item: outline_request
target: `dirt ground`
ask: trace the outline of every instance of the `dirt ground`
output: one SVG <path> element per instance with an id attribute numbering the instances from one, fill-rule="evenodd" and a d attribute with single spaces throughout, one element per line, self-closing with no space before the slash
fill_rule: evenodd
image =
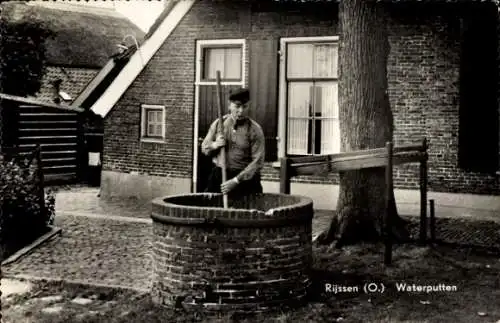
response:
<path id="1" fill-rule="evenodd" d="M 200 315 L 167 308 L 160 308 L 151 303 L 149 295 L 133 291 L 60 283 L 36 282 L 29 292 L 2 297 L 3 323 L 66 322 L 191 322 L 195 321 L 210 322 L 425 322 L 500 322 L 500 259 L 498 254 L 492 254 L 482 250 L 442 246 L 433 248 L 410 245 L 399 246 L 394 249 L 393 265 L 389 267 L 383 266 L 383 245 L 357 245 L 338 250 L 330 247 L 314 247 L 315 260 L 312 286 L 308 304 L 300 308 L 285 310 L 279 313 L 264 316 L 240 318 L 224 315 L 219 318 L 207 318 Z"/>

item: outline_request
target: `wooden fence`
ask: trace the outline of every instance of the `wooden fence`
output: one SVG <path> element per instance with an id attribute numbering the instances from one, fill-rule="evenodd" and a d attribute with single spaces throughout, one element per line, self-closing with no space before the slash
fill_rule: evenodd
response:
<path id="1" fill-rule="evenodd" d="M 419 181 L 420 197 L 420 232 L 419 239 L 421 243 L 425 243 L 427 239 L 427 185 L 428 181 L 427 174 L 428 147 L 426 138 L 425 137 L 420 145 L 408 145 L 397 147 L 393 147 L 393 142 L 387 142 L 385 148 L 380 148 L 326 155 L 316 156 L 294 157 L 282 157 L 280 160 L 280 192 L 286 194 L 290 194 L 291 178 L 303 175 L 315 175 L 333 172 L 341 173 L 347 171 L 374 168 L 385 168 L 386 180 L 386 190 L 384 196 L 386 208 L 386 212 L 384 216 L 384 235 L 385 249 L 384 262 L 389 265 L 392 260 L 392 245 L 393 241 L 392 232 L 392 221 L 389 207 L 391 200 L 393 188 L 393 166 L 409 163 L 420 163 L 420 177 Z M 431 228 L 431 232 L 434 232 L 434 228 Z"/>

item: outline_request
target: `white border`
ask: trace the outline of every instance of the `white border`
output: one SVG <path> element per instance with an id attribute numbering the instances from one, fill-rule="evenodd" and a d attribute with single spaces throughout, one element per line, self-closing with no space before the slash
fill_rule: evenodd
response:
<path id="1" fill-rule="evenodd" d="M 166 135 L 166 107 L 162 105 L 145 104 L 141 104 L 141 118 L 140 141 L 142 142 L 165 143 Z M 146 129 L 145 130 L 146 122 L 146 114 L 145 116 L 146 109 L 161 109 L 163 122 L 162 123 L 162 139 L 153 138 L 149 138 L 145 137 Z"/>
<path id="2" fill-rule="evenodd" d="M 143 43 L 130 58 L 118 75 L 94 104 L 92 105 L 91 110 L 104 118 L 127 90 L 158 50 L 184 17 L 189 11 L 196 0 L 178 0 L 173 2 L 173 7 L 166 17 L 152 35 L 147 39 Z"/>
<path id="3" fill-rule="evenodd" d="M 279 79 L 278 112 L 278 135 L 277 139 L 278 143 L 278 150 L 277 155 L 278 159 L 285 156 L 286 146 L 286 106 L 287 99 L 286 86 L 286 59 L 287 55 L 286 48 L 288 43 L 313 43 L 325 41 L 332 42 L 339 42 L 339 36 L 318 36 L 316 37 L 298 37 L 280 38 L 280 47 L 279 52 L 280 56 L 279 69 Z M 275 162 L 272 166 L 279 166 L 279 162 Z"/>
<path id="4" fill-rule="evenodd" d="M 196 40 L 196 53 L 195 86 L 194 115 L 193 138 L 193 161 L 192 184 L 192 192 L 197 192 L 198 161 L 198 149 L 199 127 L 199 87 L 202 85 L 213 85 L 217 82 L 201 82 L 202 48 L 211 46 L 238 45 L 242 45 L 242 68 L 241 66 L 242 76 L 240 82 L 221 82 L 221 85 L 239 85 L 243 87 L 246 85 L 246 71 L 245 67 L 247 52 L 247 45 L 245 39 L 212 39 L 208 40 Z"/>

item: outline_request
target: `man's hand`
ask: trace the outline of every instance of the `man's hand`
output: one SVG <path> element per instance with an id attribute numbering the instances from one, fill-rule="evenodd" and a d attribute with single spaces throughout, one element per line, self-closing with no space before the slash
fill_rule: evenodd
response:
<path id="1" fill-rule="evenodd" d="M 238 184 L 239 183 L 236 177 L 232 179 L 225 182 L 221 184 L 221 192 L 224 194 L 226 194 L 233 190 Z"/>
<path id="2" fill-rule="evenodd" d="M 216 139 L 212 144 L 212 146 L 213 150 L 217 149 L 221 147 L 225 146 L 225 140 L 223 135 L 221 134 L 219 134 Z"/>

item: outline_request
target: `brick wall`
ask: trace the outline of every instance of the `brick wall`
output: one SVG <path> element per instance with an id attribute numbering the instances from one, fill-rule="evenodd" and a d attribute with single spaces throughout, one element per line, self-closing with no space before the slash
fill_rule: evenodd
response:
<path id="1" fill-rule="evenodd" d="M 2 151 L 3 143 L 3 105 L 1 101 L 0 102 L 0 152 Z"/>
<path id="2" fill-rule="evenodd" d="M 216 1 L 198 1 L 106 118 L 103 169 L 124 172 L 137 172 L 163 176 L 188 177 L 192 176 L 193 122 L 195 64 L 195 43 L 197 39 L 238 38 L 263 39 L 274 36 L 289 37 L 338 35 L 336 19 L 331 19 L 320 10 L 308 12 L 276 12 L 270 11 L 252 12 L 247 4 Z M 457 166 L 459 89 L 459 34 L 455 27 L 458 19 L 429 15 L 422 19 L 409 21 L 393 14 L 389 25 L 391 52 L 388 64 L 389 94 L 395 120 L 395 130 L 394 135 L 396 144 L 419 143 L 424 136 L 429 139 L 430 148 L 429 171 L 429 186 L 431 190 L 476 193 L 500 193 L 498 181 L 494 176 L 461 171 Z M 165 104 L 167 111 L 167 139 L 165 144 L 140 143 L 140 106 L 144 104 Z M 416 165 L 400 166 L 395 171 L 395 184 L 397 188 L 416 188 L 418 183 L 418 169 Z M 337 174 L 331 174 L 327 176 L 297 178 L 298 182 L 337 183 Z M 263 173 L 264 180 L 278 180 L 279 173 L 268 164 Z"/>
<path id="3" fill-rule="evenodd" d="M 208 194 L 203 196 L 195 196 L 185 195 L 161 201 L 156 200 L 152 205 L 153 223 L 153 254 L 154 270 L 152 291 L 153 301 L 160 304 L 175 305 L 179 297 L 184 297 L 187 306 L 193 305 L 187 298 L 195 299 L 197 304 L 203 304 L 206 310 L 220 310 L 224 311 L 247 310 L 260 311 L 276 302 L 283 304 L 302 298 L 309 283 L 307 272 L 311 264 L 312 212 L 312 200 L 292 197 L 278 194 L 267 195 L 248 201 L 246 210 L 233 208 L 229 209 L 213 208 L 214 205 L 222 206 L 222 195 L 214 196 Z M 191 225 L 179 225 L 171 221 L 172 218 L 186 223 L 185 218 L 219 220 L 212 228 L 209 223 L 200 227 L 190 220 Z M 271 218 L 264 212 L 277 206 L 271 220 L 283 222 L 272 224 L 268 222 Z M 249 220 L 253 223 L 252 227 L 247 226 Z M 205 293 L 209 287 L 211 292 Z M 185 205 L 192 206 L 189 210 Z"/>

